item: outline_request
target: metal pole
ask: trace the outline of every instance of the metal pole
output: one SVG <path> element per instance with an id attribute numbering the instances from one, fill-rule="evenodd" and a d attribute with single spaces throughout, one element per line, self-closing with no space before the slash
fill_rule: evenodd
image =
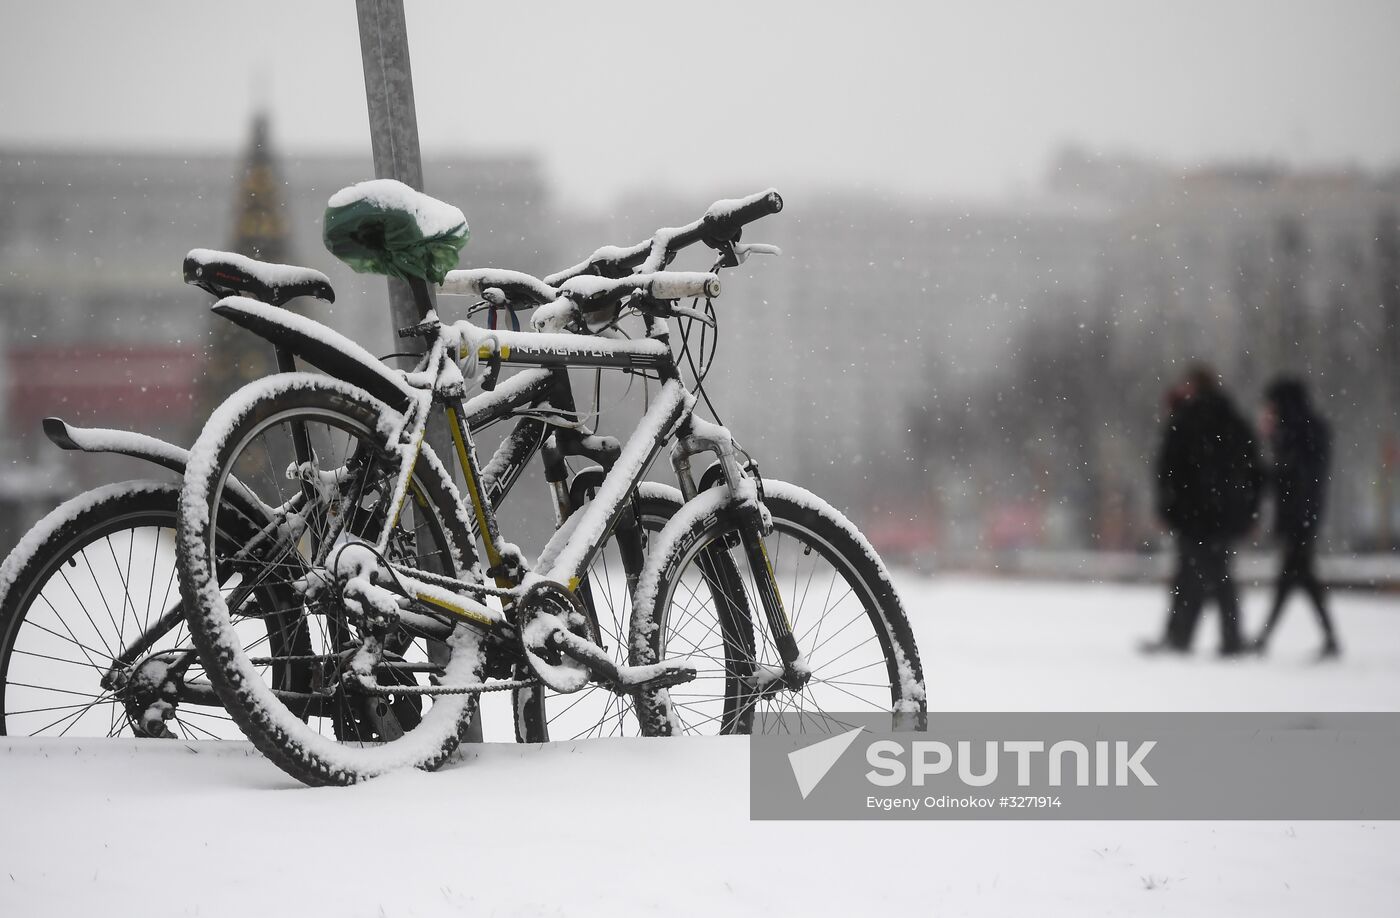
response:
<path id="1" fill-rule="evenodd" d="M 423 176 L 403 0 L 356 0 L 375 177 L 396 179 L 418 190 L 423 190 Z M 408 283 L 391 277 L 388 282 L 393 331 L 418 323 L 418 312 Z M 435 302 L 435 295 L 430 287 L 429 296 Z"/>
<path id="2" fill-rule="evenodd" d="M 375 177 L 396 179 L 417 190 L 424 191 L 412 77 L 403 0 L 356 0 Z M 409 283 L 390 277 L 388 287 L 393 336 L 397 330 L 417 323 L 421 317 Z M 450 435 L 440 414 L 432 415 L 427 434 L 430 445 L 451 472 L 455 466 Z M 464 738 L 471 743 L 483 740 L 479 706 Z M 427 286 L 428 297 L 435 307 L 435 292 Z M 421 342 L 404 343 L 408 346 L 421 346 Z"/>

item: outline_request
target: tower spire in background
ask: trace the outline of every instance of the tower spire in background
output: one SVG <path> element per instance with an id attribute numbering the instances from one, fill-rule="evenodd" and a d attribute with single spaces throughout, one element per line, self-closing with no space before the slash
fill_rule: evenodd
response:
<path id="1" fill-rule="evenodd" d="M 280 172 L 270 141 L 270 119 L 264 109 L 254 114 L 251 136 L 237 177 L 232 238 L 228 245 L 231 251 L 266 262 L 287 263 L 291 261 L 290 235 L 283 198 Z M 263 339 L 210 312 L 206 372 L 201 393 L 201 409 L 196 416 L 203 418 L 240 386 L 275 371 L 269 344 Z"/>
<path id="2" fill-rule="evenodd" d="M 286 262 L 289 255 L 289 236 L 281 192 L 281 180 L 276 161 L 271 150 L 269 117 L 263 109 L 254 116 L 251 139 L 245 155 L 235 205 L 235 224 L 231 248 L 239 253 L 264 261 Z"/>

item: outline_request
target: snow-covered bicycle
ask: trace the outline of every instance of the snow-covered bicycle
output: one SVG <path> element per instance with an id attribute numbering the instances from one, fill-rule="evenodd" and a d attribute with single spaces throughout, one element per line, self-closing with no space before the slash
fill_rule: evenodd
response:
<path id="1" fill-rule="evenodd" d="M 248 738 L 286 772 L 309 784 L 348 783 L 403 766 L 434 767 L 451 755 L 483 691 L 547 688 L 564 696 L 598 686 L 628 700 L 642 733 L 661 736 L 684 730 L 746 732 L 759 710 L 924 712 L 922 669 L 907 618 L 881 561 L 855 527 L 829 505 L 798 487 L 763 478 L 726 429 L 694 415 L 704 379 L 684 385 L 666 321 L 673 317 L 713 319 L 714 273 L 665 271 L 678 250 L 700 241 L 721 252 L 718 266 L 736 265 L 751 249 L 738 241 L 743 225 L 781 209 L 781 197 L 768 192 L 715 205 L 689 226 L 662 230 L 642 246 L 598 253 L 583 266 L 549 279 L 558 294 L 535 310 L 532 332 L 482 329 L 468 321 L 444 322 L 429 307 L 426 279 L 412 278 L 423 320 L 407 331 L 428 343 L 420 369 L 377 391 L 341 371 L 334 377 L 284 373 L 246 386 L 215 412 L 192 450 L 182 495 L 177 558 L 190 631 L 215 690 Z M 660 389 L 586 505 L 566 520 L 533 564 L 501 534 L 462 405 L 471 379 L 492 383 L 506 364 L 622 370 L 657 380 Z M 629 524 L 646 471 L 667 445 L 686 503 L 651 542 L 632 598 L 625 661 L 601 633 L 596 612 L 582 597 L 591 566 L 610 534 Z M 268 613 L 245 597 L 267 587 L 278 590 L 300 621 L 315 623 L 311 657 L 317 676 L 308 692 L 280 690 L 237 634 L 240 623 Z M 388 227 L 406 212 L 434 226 L 448 206 L 405 188 L 376 181 L 336 195 L 363 212 L 354 245 L 374 265 L 418 252 L 387 252 Z M 233 297 L 215 308 L 289 327 L 327 363 L 358 350 L 303 319 Z M 268 518 L 255 537 L 231 553 L 216 536 L 236 507 L 227 494 L 246 491 Z M 444 413 L 466 484 L 460 493 L 425 439 L 429 418 Z M 327 735 L 312 723 L 324 711 L 346 703 L 366 712 L 365 735 Z M 418 535 L 435 533 L 446 550 L 424 563 Z M 618 320 L 639 316 L 646 336 L 620 335 Z M 696 481 L 691 460 L 713 452 L 717 463 Z M 706 300 L 705 313 L 676 301 L 692 297 Z"/>
<path id="2" fill-rule="evenodd" d="M 175 580 L 175 541 L 179 488 L 174 482 L 142 479 L 103 486 L 66 501 L 37 524 L 0 565 L 0 735 L 126 735 L 198 739 L 242 737 L 204 675 L 192 649 Z M 475 432 L 507 418 L 516 423 L 487 468 L 485 492 L 495 508 L 511 492 L 531 459 L 541 453 L 559 521 L 583 504 L 603 474 L 598 464 L 572 471 L 564 461 L 573 455 L 600 456 L 596 450 L 582 450 L 571 426 L 551 435 L 550 422 L 573 413 L 573 395 L 567 372 L 526 370 L 493 393 L 483 393 L 465 404 L 466 421 Z M 676 489 L 646 482 L 636 494 L 637 528 L 616 534 L 592 570 L 585 598 L 620 647 L 626 630 L 628 578 L 636 582 L 646 533 L 658 531 L 681 504 Z M 185 258 L 185 280 L 218 296 L 243 295 L 290 317 L 281 307 L 300 295 L 334 300 L 328 278 L 313 269 L 267 264 L 229 253 L 195 249 Z M 306 693 L 312 673 L 306 631 L 272 590 L 247 591 L 244 602 L 264 608 L 242 632 L 246 651 L 265 662 L 269 679 L 285 691 Z M 50 440 L 61 449 L 132 456 L 183 476 L 188 457 L 186 449 L 137 432 L 77 427 L 51 417 L 43 425 Z M 555 736 L 584 736 L 617 729 L 614 702 L 574 703 L 565 716 L 549 716 L 544 692 L 522 690 L 515 706 L 517 738 L 534 743 Z M 320 357 L 383 392 L 393 392 L 393 371 L 345 359 L 348 348 L 319 351 L 289 330 L 266 321 L 256 329 L 278 340 L 278 365 L 293 370 L 295 357 Z M 555 295 L 552 290 L 521 274 L 481 270 L 452 272 L 449 288 L 461 294 L 488 291 L 524 311 Z M 232 553 L 258 529 L 247 524 L 258 508 L 247 506 L 225 518 L 221 550 Z M 350 722 L 364 719 L 344 710 L 321 725 L 330 732 L 344 735 Z M 230 311 L 230 317 L 255 326 L 257 314 Z"/>

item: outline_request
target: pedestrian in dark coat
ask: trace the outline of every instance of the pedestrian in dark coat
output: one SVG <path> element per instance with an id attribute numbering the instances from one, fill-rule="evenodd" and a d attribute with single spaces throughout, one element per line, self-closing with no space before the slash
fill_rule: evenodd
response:
<path id="1" fill-rule="evenodd" d="M 1271 614 L 1253 647 L 1262 653 L 1279 621 L 1286 601 L 1295 588 L 1301 588 L 1313 604 L 1324 638 L 1320 658 L 1336 657 L 1340 650 L 1333 624 L 1327 610 L 1325 590 L 1315 571 L 1316 540 L 1322 523 L 1331 455 L 1331 433 L 1327 424 L 1314 413 L 1305 385 L 1299 380 L 1282 376 L 1267 387 L 1265 421 L 1272 458 L 1272 470 L 1269 480 L 1273 496 L 1275 531 L 1283 552 Z"/>
<path id="2" fill-rule="evenodd" d="M 1194 366 L 1176 390 L 1156 466 L 1157 506 L 1160 517 L 1176 537 L 1178 556 L 1172 586 L 1170 614 L 1163 639 L 1143 646 L 1145 651 L 1189 651 L 1204 604 L 1213 599 L 1220 609 L 1220 654 L 1230 657 L 1245 649 L 1240 635 L 1238 596 L 1229 571 L 1232 543 L 1251 529 L 1258 511 L 1263 474 L 1252 430 L 1220 386 L 1216 374 L 1206 366 Z"/>

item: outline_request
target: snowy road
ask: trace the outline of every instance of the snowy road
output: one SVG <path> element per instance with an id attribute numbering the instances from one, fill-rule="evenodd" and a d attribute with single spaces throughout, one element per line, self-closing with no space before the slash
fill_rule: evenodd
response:
<path id="1" fill-rule="evenodd" d="M 405 773 L 346 790 L 296 787 L 242 743 L 0 739 L 0 915 L 466 915 L 993 914 L 1391 914 L 1400 886 L 1394 868 L 1400 825 L 1344 823 L 752 823 L 748 820 L 747 746 L 740 738 L 480 746 L 463 762 L 435 775 Z M 1221 663 L 1213 659 L 1143 660 L 1131 650 L 1138 637 L 1157 633 L 1163 601 L 1155 588 L 910 579 L 902 587 L 916 621 L 935 707 L 947 710 L 1261 709 L 1380 710 L 1400 708 L 1400 598 L 1345 594 L 1335 602 L 1347 656 L 1339 665 L 1308 664 L 1315 637 L 1305 609 L 1294 609 L 1269 660 Z M 1262 614 L 1263 596 L 1249 597 L 1250 624 Z"/>

